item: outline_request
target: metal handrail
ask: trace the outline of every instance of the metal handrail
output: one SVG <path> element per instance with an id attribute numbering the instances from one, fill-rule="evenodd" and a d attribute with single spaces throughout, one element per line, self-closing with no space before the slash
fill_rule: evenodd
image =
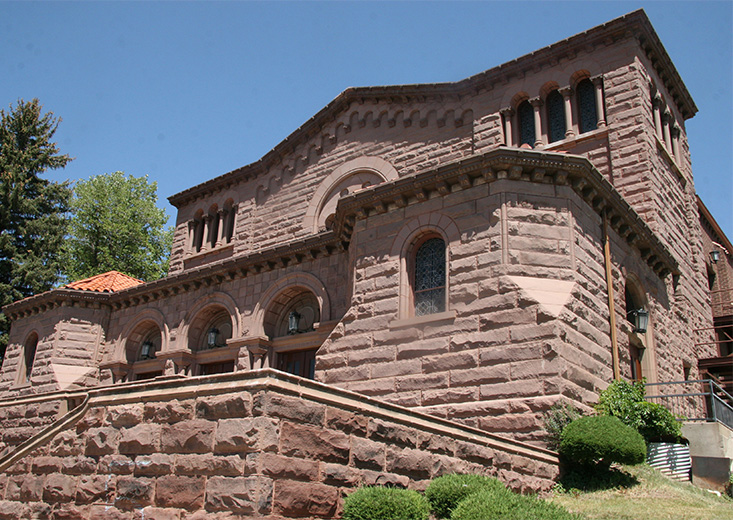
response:
<path id="1" fill-rule="evenodd" d="M 690 407 L 682 410 L 680 404 L 682 399 L 687 399 L 687 403 L 694 409 L 704 411 L 700 416 L 684 417 L 683 420 L 694 421 L 703 421 L 718 422 L 725 425 L 733 430 L 733 397 L 712 379 L 681 381 L 658 383 L 649 383 L 644 386 L 648 388 L 659 387 L 665 385 L 685 385 L 702 384 L 703 392 L 688 392 L 668 394 L 647 395 L 646 399 L 652 402 L 660 401 L 677 416 L 684 416 L 683 411 L 688 412 Z"/>

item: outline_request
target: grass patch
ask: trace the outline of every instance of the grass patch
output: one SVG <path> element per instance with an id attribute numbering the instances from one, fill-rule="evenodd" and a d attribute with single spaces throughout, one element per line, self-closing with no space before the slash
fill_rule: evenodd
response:
<path id="1" fill-rule="evenodd" d="M 589 520 L 713 520 L 733 520 L 733 499 L 720 497 L 687 483 L 673 481 L 654 469 L 645 464 L 634 466 L 625 466 L 621 469 L 629 476 L 630 482 L 637 481 L 630 485 L 621 484 L 614 487 L 586 492 L 567 487 L 563 492 L 553 494 L 552 502 L 562 506 L 574 513 L 579 513 Z"/>

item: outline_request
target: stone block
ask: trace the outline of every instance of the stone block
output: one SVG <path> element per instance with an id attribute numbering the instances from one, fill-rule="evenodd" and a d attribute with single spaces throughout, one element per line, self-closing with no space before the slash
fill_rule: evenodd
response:
<path id="1" fill-rule="evenodd" d="M 98 502 L 109 503 L 115 493 L 116 487 L 116 478 L 110 475 L 83 475 L 78 479 L 75 500 L 76 504 L 89 504 Z"/>
<path id="2" fill-rule="evenodd" d="M 77 507 L 74 503 L 70 503 L 68 504 L 56 504 L 51 514 L 51 518 L 54 520 L 85 520 L 86 518 L 85 514 L 82 508 Z M 49 518 L 47 517 L 37 517 L 40 518 Z"/>
<path id="3" fill-rule="evenodd" d="M 33 459 L 31 468 L 33 473 L 38 474 L 46 474 L 59 472 L 61 469 L 61 463 L 62 459 L 58 457 L 37 457 Z"/>
<path id="4" fill-rule="evenodd" d="M 362 436 L 366 436 L 367 432 L 368 420 L 366 416 L 345 410 L 331 407 L 326 409 L 325 425 L 330 429 L 340 431 L 346 434 L 353 434 Z"/>
<path id="5" fill-rule="evenodd" d="M 49 448 L 49 453 L 56 456 L 65 457 L 63 456 L 80 455 L 84 450 L 84 446 L 82 442 L 80 436 L 70 431 L 63 431 L 56 435 L 50 443 Z"/>
<path id="6" fill-rule="evenodd" d="M 173 401 L 145 403 L 143 416 L 145 421 L 157 423 L 174 423 L 193 418 L 194 412 L 193 401 L 185 401 L 171 400 Z"/>
<path id="7" fill-rule="evenodd" d="M 180 520 L 183 518 L 180 509 L 172 508 L 164 508 L 149 506 L 144 508 L 140 512 L 140 520 L 145 520 L 149 519 L 154 520 Z M 134 520 L 139 520 L 136 516 Z"/>
<path id="8" fill-rule="evenodd" d="M 385 466 L 386 456 L 386 446 L 382 443 L 360 438 L 352 437 L 351 456 L 351 464 L 358 468 L 364 468 L 376 470 L 383 470 Z"/>
<path id="9" fill-rule="evenodd" d="M 119 439 L 119 431 L 111 427 L 97 427 L 88 429 L 85 435 L 86 441 L 85 454 L 89 456 L 97 456 L 111 454 L 117 451 Z"/>
<path id="10" fill-rule="evenodd" d="M 147 454 L 154 453 L 159 450 L 159 439 L 160 425 L 144 423 L 128 428 L 122 428 L 120 431 L 119 452 L 123 454 Z"/>
<path id="11" fill-rule="evenodd" d="M 205 477 L 193 477 L 173 475 L 167 475 L 157 479 L 155 486 L 156 505 L 163 507 L 172 507 L 185 509 L 191 511 L 199 509 L 203 506 L 204 502 L 205 482 Z"/>
<path id="12" fill-rule="evenodd" d="M 321 466 L 321 475 L 323 483 L 328 485 L 342 487 L 357 488 L 362 479 L 360 470 L 339 464 L 323 463 Z"/>
<path id="13" fill-rule="evenodd" d="M 177 455 L 175 461 L 175 473 L 182 475 L 234 476 L 242 476 L 245 463 L 243 459 L 237 455 L 226 456 L 206 454 L 188 454 L 184 455 Z"/>
<path id="14" fill-rule="evenodd" d="M 253 415 L 263 415 L 271 417 L 278 417 L 295 421 L 301 423 L 309 423 L 319 425 L 323 424 L 325 413 L 325 406 L 318 404 L 306 402 L 298 398 L 280 395 L 266 392 L 263 392 L 256 395 L 253 401 Z"/>
<path id="15" fill-rule="evenodd" d="M 251 415 L 251 396 L 248 394 L 225 394 L 202 397 L 197 400 L 195 407 L 196 417 L 213 420 L 228 418 L 239 418 Z"/>
<path id="16" fill-rule="evenodd" d="M 387 450 L 386 461 L 386 470 L 392 473 L 409 476 L 413 480 L 425 480 L 430 478 L 433 464 L 431 454 L 420 450 L 410 449 L 399 449 L 391 448 Z"/>
<path id="17" fill-rule="evenodd" d="M 281 425 L 280 452 L 284 455 L 329 462 L 348 463 L 350 445 L 348 436 L 341 432 L 321 429 L 310 426 L 296 425 L 286 422 Z"/>
<path id="18" fill-rule="evenodd" d="M 211 421 L 200 419 L 183 421 L 168 425 L 163 426 L 161 430 L 161 451 L 165 453 L 202 453 L 211 452 L 213 446 L 214 432 L 216 423 Z"/>
<path id="19" fill-rule="evenodd" d="M 318 479 L 319 473 L 319 463 L 316 461 L 312 461 L 278 455 L 271 453 L 261 453 L 258 458 L 259 473 L 266 476 L 270 477 L 275 481 L 283 479 L 305 481 L 313 481 Z"/>
<path id="20" fill-rule="evenodd" d="M 135 466 L 134 462 L 131 458 L 124 455 L 108 455 L 100 458 L 98 466 L 100 473 L 106 473 L 122 475 L 127 474 L 132 474 Z"/>
<path id="21" fill-rule="evenodd" d="M 281 480 L 275 482 L 273 498 L 273 512 L 288 517 L 304 517 L 331 518 L 336 514 L 339 497 L 339 492 L 338 488 L 322 484 Z"/>
<path id="22" fill-rule="evenodd" d="M 74 500 L 74 495 L 76 491 L 76 478 L 68 475 L 63 475 L 60 473 L 54 473 L 47 476 L 43 486 L 43 501 L 52 503 L 59 502 L 69 502 Z"/>
<path id="23" fill-rule="evenodd" d="M 383 471 L 377 471 L 365 470 L 362 475 L 363 477 L 363 485 L 368 486 L 386 486 L 402 488 L 408 488 L 411 482 L 410 478 L 404 475 L 399 475 Z"/>
<path id="24" fill-rule="evenodd" d="M 106 422 L 116 428 L 121 428 L 130 427 L 138 424 L 142 421 L 143 415 L 143 405 L 138 403 L 134 404 L 120 405 L 107 408 Z"/>
<path id="25" fill-rule="evenodd" d="M 2 500 L 0 503 L 0 520 L 15 520 L 29 518 L 29 507 L 25 504 L 16 501 L 6 500 Z"/>
<path id="26" fill-rule="evenodd" d="M 415 448 L 417 443 L 417 431 L 411 428 L 397 424 L 386 422 L 380 419 L 370 419 L 368 431 L 369 431 L 368 438 L 374 441 L 392 445 Z"/>
<path id="27" fill-rule="evenodd" d="M 272 451 L 277 449 L 278 439 L 278 429 L 276 421 L 268 417 L 256 417 L 252 418 L 232 419 L 220 419 L 217 424 L 214 446 L 214 453 L 243 453 L 255 451 Z"/>
<path id="28" fill-rule="evenodd" d="M 110 505 L 95 505 L 88 508 L 88 518 L 96 520 L 133 520 L 133 513 L 129 510 L 122 510 Z"/>
<path id="29" fill-rule="evenodd" d="M 136 508 L 144 507 L 152 504 L 155 483 L 154 479 L 124 476 L 117 479 L 116 492 L 114 506 L 122 510 L 130 510 Z"/>
<path id="30" fill-rule="evenodd" d="M 160 453 L 155 453 L 150 455 L 140 455 L 136 457 L 134 462 L 135 466 L 134 471 L 135 476 L 151 476 L 166 475 L 174 472 L 174 456 Z"/>
<path id="31" fill-rule="evenodd" d="M 267 515 L 272 509 L 272 495 L 273 487 L 271 479 L 259 476 L 252 477 L 237 477 L 233 478 L 223 477 L 211 477 L 207 480 L 206 489 L 206 500 L 205 509 L 213 512 L 222 511 L 233 513 L 254 514 Z"/>

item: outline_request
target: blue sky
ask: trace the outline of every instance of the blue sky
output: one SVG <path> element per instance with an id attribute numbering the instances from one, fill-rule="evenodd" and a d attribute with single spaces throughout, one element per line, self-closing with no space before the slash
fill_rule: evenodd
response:
<path id="1" fill-rule="evenodd" d="M 6 109 L 19 98 L 39 98 L 44 107 L 63 119 L 55 138 L 62 151 L 76 158 L 65 169 L 51 173 L 49 178 L 75 180 L 120 169 L 137 177 L 145 174 L 158 183 L 160 202 L 173 221 L 175 211 L 166 201 L 169 195 L 257 160 L 349 86 L 457 81 L 639 8 L 643 6 L 700 110 L 687 124 L 697 190 L 725 232 L 733 240 L 733 2 L 229 2 L 0 2 L 0 106 Z"/>

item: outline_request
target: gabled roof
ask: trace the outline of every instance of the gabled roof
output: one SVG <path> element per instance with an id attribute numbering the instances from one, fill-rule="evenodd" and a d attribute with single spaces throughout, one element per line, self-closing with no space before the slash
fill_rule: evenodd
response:
<path id="1" fill-rule="evenodd" d="M 644 53 L 648 56 L 684 118 L 689 119 L 695 115 L 698 109 L 643 9 L 640 9 L 480 73 L 456 82 L 383 86 L 349 87 L 257 161 L 241 167 L 170 196 L 168 200 L 175 208 L 198 197 L 204 196 L 264 173 L 306 140 L 320 133 L 325 125 L 331 122 L 354 102 L 374 101 L 407 102 L 413 99 L 423 100 L 427 97 L 445 97 L 457 99 L 502 85 L 512 76 L 520 76 L 529 70 L 534 70 L 547 63 L 557 62 L 572 56 L 594 44 L 607 45 L 611 42 L 635 37 Z"/>
<path id="2" fill-rule="evenodd" d="M 99 292 L 115 292 L 134 287 L 145 282 L 116 271 L 110 271 L 105 273 L 64 285 L 62 288 L 86 291 Z"/>

